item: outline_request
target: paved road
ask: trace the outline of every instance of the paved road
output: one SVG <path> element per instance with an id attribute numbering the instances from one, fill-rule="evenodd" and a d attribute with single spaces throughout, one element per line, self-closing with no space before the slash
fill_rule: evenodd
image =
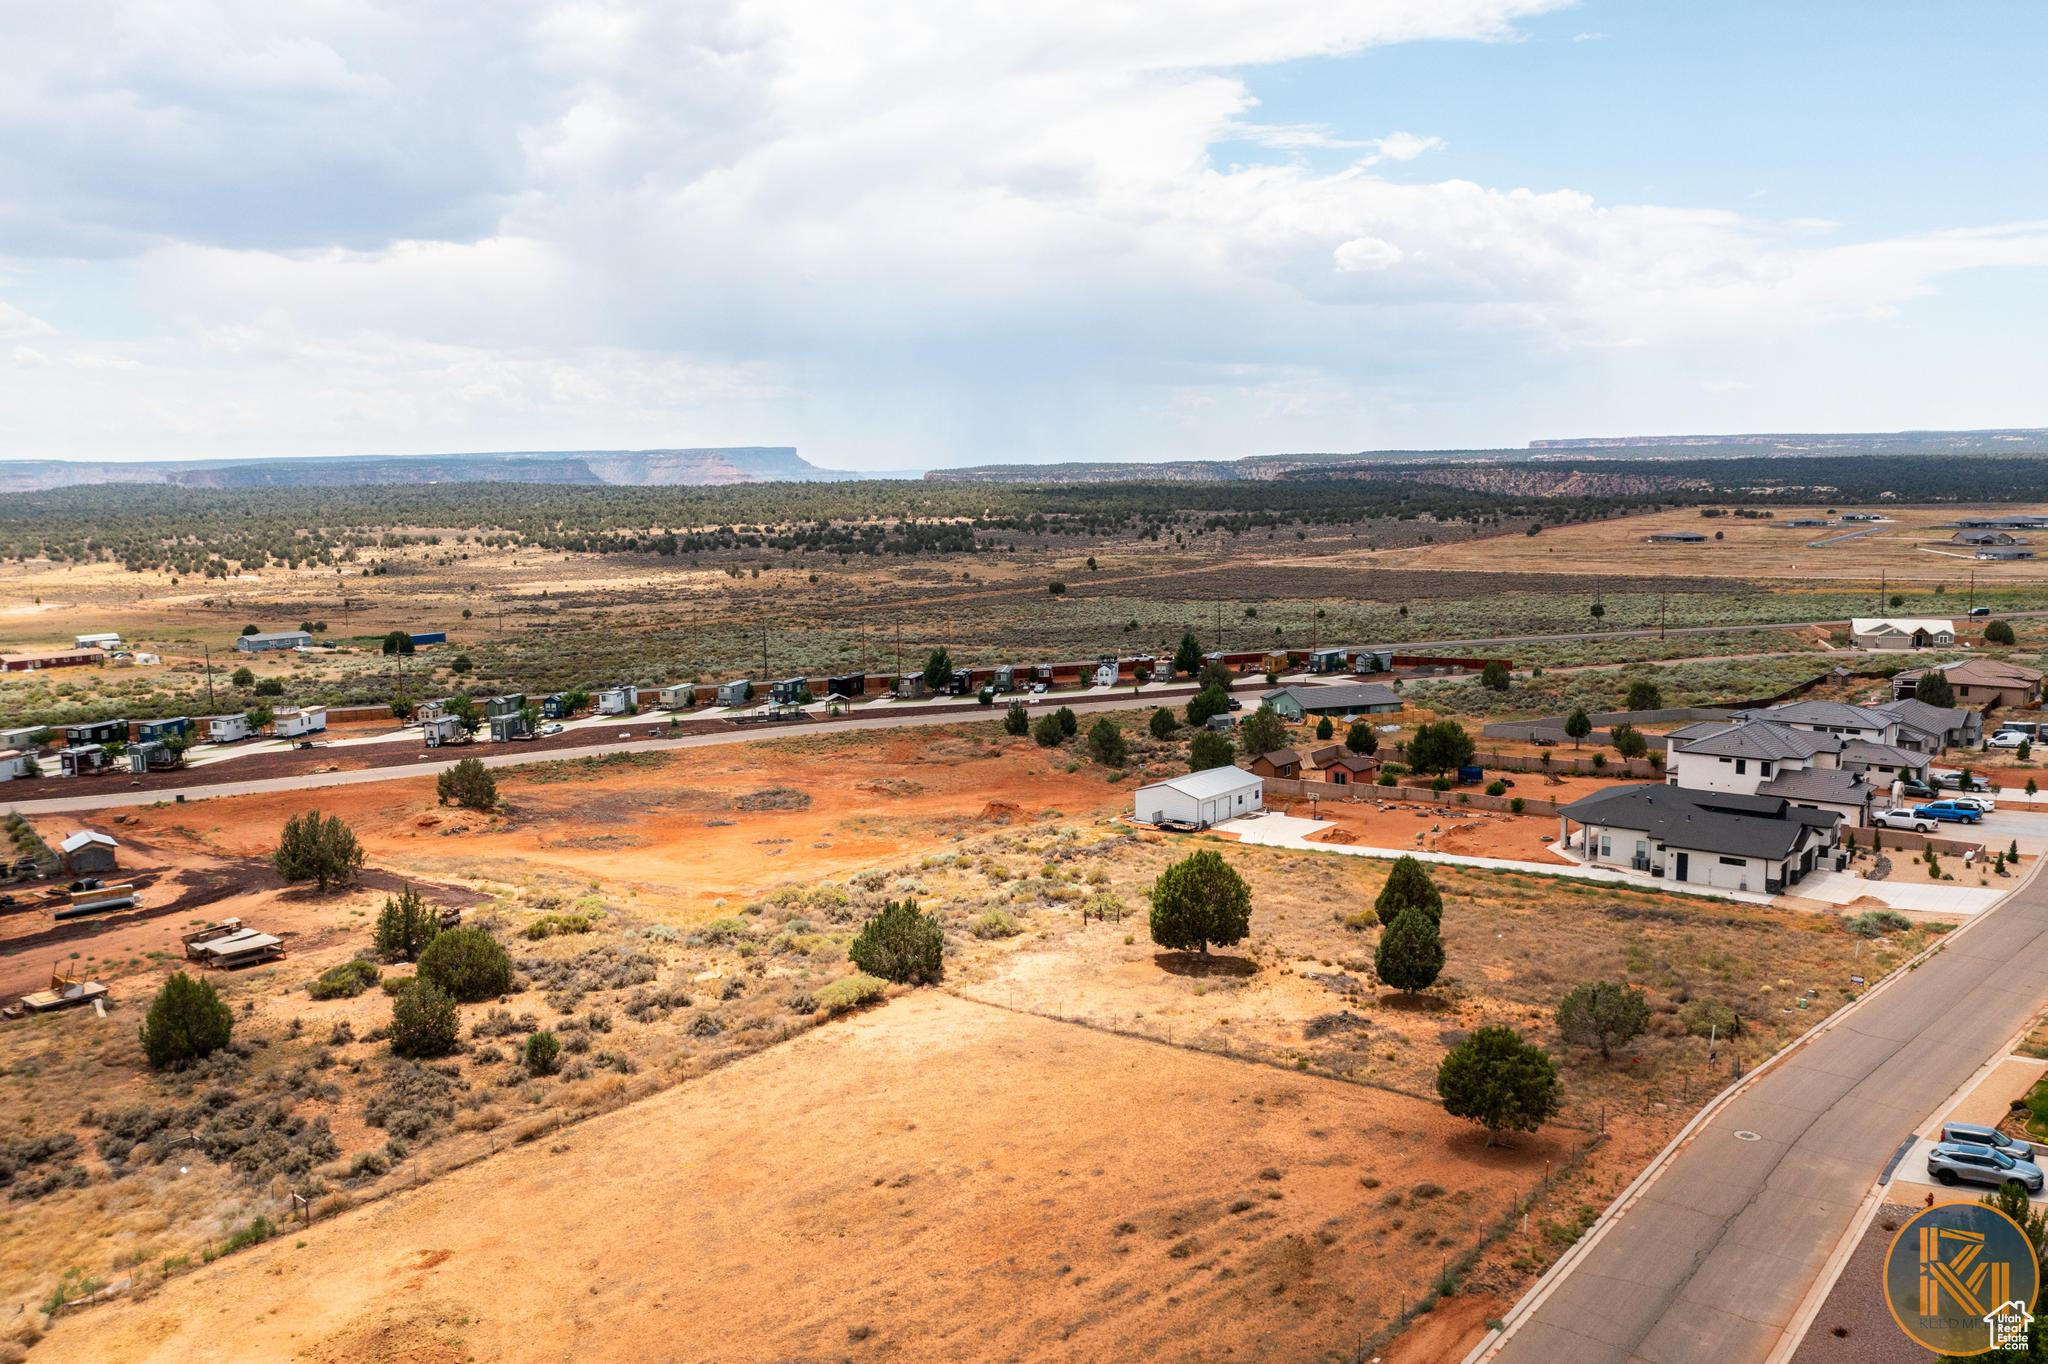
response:
<path id="1" fill-rule="evenodd" d="M 1924 965 L 1895 979 L 1831 1028 L 1779 1063 L 1712 1116 L 1579 1261 L 1527 1309 L 1510 1314 L 1511 1335 L 1478 1357 L 1501 1364 L 1743 1364 L 1769 1355 L 1889 1156 L 1923 1119 L 2031 1019 L 2048 995 L 2048 878 L 2036 875 L 2002 905 L 1976 918 Z"/>
<path id="2" fill-rule="evenodd" d="M 465 757 L 475 756 L 487 767 L 499 768 L 535 763 L 581 759 L 628 752 L 652 752 L 903 727 L 977 723 L 1001 717 L 1002 707 L 991 710 L 906 711 L 863 717 L 743 728 L 681 737 L 598 742 L 585 746 L 532 749 L 510 744 L 454 750 L 454 757 L 335 772 L 311 772 L 243 781 L 213 781 L 194 787 L 124 790 L 107 785 L 72 795 L 12 801 L 5 808 L 27 815 L 66 813 L 156 804 L 182 797 L 189 801 L 231 796 L 307 790 L 437 775 Z M 1139 696 L 1124 694 L 1093 699 L 1042 697 L 1032 717 L 1064 705 L 1081 714 L 1138 708 L 1148 710 L 1177 697 L 1149 692 Z M 65 779 L 89 788 L 99 779 Z"/>

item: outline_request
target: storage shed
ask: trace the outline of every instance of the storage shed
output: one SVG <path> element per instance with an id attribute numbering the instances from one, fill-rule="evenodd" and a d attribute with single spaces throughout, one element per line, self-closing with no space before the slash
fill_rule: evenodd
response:
<path id="1" fill-rule="evenodd" d="M 1201 828 L 1263 809 L 1263 778 L 1232 766 L 1214 768 L 1142 786 L 1134 794 L 1134 815 L 1139 821 L 1153 824 L 1172 823 Z"/>
<path id="2" fill-rule="evenodd" d="M 96 831 L 80 830 L 62 840 L 58 850 L 65 871 L 74 876 L 108 872 L 116 870 L 118 843 L 113 837 Z"/>

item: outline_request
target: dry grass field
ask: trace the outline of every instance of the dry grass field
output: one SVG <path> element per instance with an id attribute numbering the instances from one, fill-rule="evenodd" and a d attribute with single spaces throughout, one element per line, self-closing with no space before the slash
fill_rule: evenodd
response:
<path id="1" fill-rule="evenodd" d="M 1196 845 L 1123 827 L 1128 779 L 978 725 L 938 736 L 854 735 L 809 752 L 794 740 L 610 764 L 556 764 L 507 780 L 502 815 L 438 809 L 425 782 L 356 788 L 319 802 L 361 831 L 374 885 L 326 897 L 280 889 L 260 862 L 279 822 L 315 801 L 266 796 L 143 809 L 119 830 L 184 908 L 82 939 L 79 959 L 111 982 L 116 1008 L 0 1027 L 0 1088 L 16 1170 L 0 1293 L 33 1308 L 58 1285 L 122 1284 L 121 1302 L 62 1314 L 43 1351 L 178 1359 L 204 1339 L 228 1357 L 551 1357 L 592 1343 L 635 1354 L 657 1340 L 720 1342 L 727 1356 L 1311 1357 L 1356 1349 L 1430 1294 L 1446 1267 L 1464 1274 L 1433 1330 L 1463 1337 L 1553 1258 L 1726 1073 L 1693 1030 L 1708 1002 L 1742 1017 L 1745 1060 L 1766 1054 L 1925 940 L 1926 929 L 1859 947 L 1833 914 L 1774 911 L 1537 877 L 1445 870 L 1447 971 L 1435 989 L 1413 1000 L 1383 990 L 1372 972 L 1372 903 L 1387 863 L 1216 842 L 1254 887 L 1253 938 L 1205 963 L 1149 945 L 1144 892 L 1161 868 Z M 366 948 L 374 911 L 402 877 L 505 939 L 528 982 L 508 1003 L 464 1007 L 465 1047 L 449 1061 L 413 1066 L 385 1055 L 383 992 L 316 1002 L 305 983 Z M 177 929 L 228 910 L 290 935 L 284 963 L 216 978 L 237 1015 L 236 1049 L 192 1073 L 154 1077 L 142 1068 L 133 1028 Z M 1557 1124 L 1500 1152 L 1440 1114 L 1431 1085 L 1445 1046 L 1481 1022 L 1509 1022 L 1552 1048 L 1564 1070 L 1566 1107 Z M 855 1018 L 827 1019 L 812 996 L 846 971 L 847 939 L 882 900 L 909 896 L 939 913 L 947 933 L 949 1000 L 917 991 Z M 1591 978 L 1629 978 L 1651 992 L 1653 1030 L 1611 1063 L 1561 1045 L 1549 1017 L 1565 989 Z M 212 1261 L 259 1217 L 283 1225 L 294 1188 L 314 1196 L 314 1225 Z M 529 1077 L 515 1052 L 533 1026 L 570 1042 L 559 1076 Z M 564 912 L 594 915 L 591 932 L 528 941 L 528 925 Z M 1505 1214 L 1532 1195 L 1528 1230 Z"/>

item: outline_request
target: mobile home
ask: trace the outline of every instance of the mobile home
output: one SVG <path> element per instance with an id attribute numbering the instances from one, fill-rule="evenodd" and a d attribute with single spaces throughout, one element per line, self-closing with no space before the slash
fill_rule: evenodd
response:
<path id="1" fill-rule="evenodd" d="M 49 732 L 45 726 L 29 726 L 0 730 L 0 746 L 23 751 L 33 751 L 40 748 L 48 740 Z"/>
<path id="2" fill-rule="evenodd" d="M 81 649 L 95 648 L 110 651 L 120 646 L 121 638 L 118 633 L 109 632 L 75 635 L 75 647 Z"/>
<path id="3" fill-rule="evenodd" d="M 0 751 L 0 780 L 9 780 L 28 777 L 31 773 L 32 755 L 19 750 L 7 749 Z"/>
<path id="4" fill-rule="evenodd" d="M 229 715 L 210 717 L 207 721 L 207 739 L 215 743 L 228 743 L 248 738 L 253 733 L 247 714 L 237 713 Z"/>
<path id="5" fill-rule="evenodd" d="M 322 706 L 299 707 L 276 711 L 273 718 L 273 734 L 280 738 L 297 738 L 325 732 L 327 725 L 326 707 Z"/>
<path id="6" fill-rule="evenodd" d="M 284 651 L 303 647 L 311 643 L 311 635 L 304 631 L 281 631 L 277 632 L 261 632 L 242 636 L 236 640 L 236 649 L 246 653 Z"/>
<path id="7" fill-rule="evenodd" d="M 126 720 L 111 720 L 64 726 L 65 744 L 70 747 L 81 747 L 124 742 L 128 737 L 128 724 Z"/>

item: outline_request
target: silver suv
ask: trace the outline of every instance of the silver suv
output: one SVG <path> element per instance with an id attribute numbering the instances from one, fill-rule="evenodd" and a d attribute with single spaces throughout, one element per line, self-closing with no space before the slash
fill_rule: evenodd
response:
<path id="1" fill-rule="evenodd" d="M 1963 1182 L 1999 1187 L 2017 1182 L 2030 1194 L 2038 1194 L 2043 1190 L 2044 1176 L 2040 1168 L 2030 1161 L 2017 1160 L 1992 1147 L 1975 1143 L 1943 1142 L 1929 1150 L 1926 1163 L 1929 1174 L 1944 1186 Z"/>
<path id="2" fill-rule="evenodd" d="M 1942 1124 L 1940 1140 L 1945 1143 L 1967 1143 L 1989 1146 L 1997 1149 L 2016 1160 L 2034 1161 L 2036 1147 L 2030 1142 L 2010 1136 L 1990 1126 L 1952 1121 Z"/>

